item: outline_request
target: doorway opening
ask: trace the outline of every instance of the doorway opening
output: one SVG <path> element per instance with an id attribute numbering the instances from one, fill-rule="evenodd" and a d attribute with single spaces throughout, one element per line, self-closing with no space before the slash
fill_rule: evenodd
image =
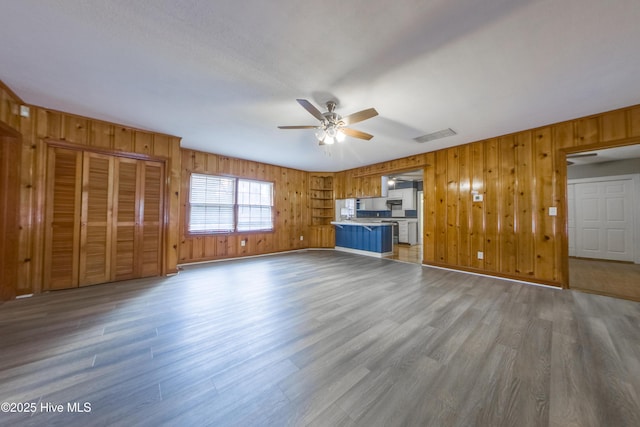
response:
<path id="1" fill-rule="evenodd" d="M 636 144 L 567 154 L 567 211 L 569 284 L 572 289 L 593 293 L 640 301 L 640 144 Z"/>
<path id="2" fill-rule="evenodd" d="M 424 169 L 419 169 L 395 173 L 386 177 L 387 187 L 387 200 L 403 200 L 401 205 L 391 205 L 392 220 L 397 222 L 398 233 L 398 242 L 394 245 L 393 254 L 386 258 L 404 262 L 421 264 L 423 256 L 423 219 L 424 213 L 423 179 Z"/>

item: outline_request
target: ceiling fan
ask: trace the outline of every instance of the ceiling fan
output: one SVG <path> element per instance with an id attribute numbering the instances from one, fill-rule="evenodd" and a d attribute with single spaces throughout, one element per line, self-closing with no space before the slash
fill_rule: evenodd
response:
<path id="1" fill-rule="evenodd" d="M 576 163 L 567 159 L 572 159 L 588 157 L 593 157 L 598 155 L 598 153 L 597 152 L 593 152 L 591 153 L 587 153 L 569 154 L 566 156 L 567 160 L 567 166 L 571 166 L 572 165 Z"/>
<path id="2" fill-rule="evenodd" d="M 317 125 L 283 126 L 277 126 L 281 129 L 316 129 L 316 135 L 320 145 L 325 145 L 332 144 L 337 141 L 342 143 L 347 135 L 356 138 L 367 140 L 373 139 L 373 135 L 360 131 L 346 127 L 373 117 L 377 116 L 378 112 L 373 108 L 366 109 L 343 117 L 335 112 L 336 102 L 331 100 L 326 103 L 327 111 L 323 113 L 307 100 L 303 99 L 297 99 L 297 102 L 311 114 L 321 122 Z"/>

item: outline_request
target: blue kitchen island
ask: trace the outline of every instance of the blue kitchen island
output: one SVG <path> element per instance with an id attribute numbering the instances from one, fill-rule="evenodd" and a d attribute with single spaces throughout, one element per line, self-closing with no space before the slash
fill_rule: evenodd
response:
<path id="1" fill-rule="evenodd" d="M 335 249 L 348 252 L 377 257 L 383 257 L 393 254 L 393 224 L 387 222 L 373 221 L 369 222 L 354 220 L 347 220 L 343 221 L 335 221 L 331 222 L 335 227 Z"/>

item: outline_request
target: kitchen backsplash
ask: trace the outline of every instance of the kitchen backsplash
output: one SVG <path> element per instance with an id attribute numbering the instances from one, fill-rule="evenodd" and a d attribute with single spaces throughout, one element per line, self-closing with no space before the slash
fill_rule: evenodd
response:
<path id="1" fill-rule="evenodd" d="M 383 218 L 389 218 L 392 216 L 390 210 L 357 210 L 357 218 L 374 218 L 378 217 Z M 404 217 L 411 218 L 417 218 L 417 210 L 404 210 Z"/>
<path id="2" fill-rule="evenodd" d="M 357 213 L 357 217 L 360 218 L 374 218 L 378 217 L 383 218 L 390 218 L 391 216 L 391 211 L 389 210 L 358 210 Z"/>

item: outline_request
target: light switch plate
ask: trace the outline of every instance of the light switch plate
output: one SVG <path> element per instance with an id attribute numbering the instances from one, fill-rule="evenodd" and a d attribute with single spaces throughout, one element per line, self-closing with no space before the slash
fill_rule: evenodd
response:
<path id="1" fill-rule="evenodd" d="M 483 195 L 481 194 L 474 194 L 473 197 L 473 202 L 482 202 L 483 200 Z"/>
<path id="2" fill-rule="evenodd" d="M 557 216 L 557 207 L 549 207 L 549 216 Z"/>

